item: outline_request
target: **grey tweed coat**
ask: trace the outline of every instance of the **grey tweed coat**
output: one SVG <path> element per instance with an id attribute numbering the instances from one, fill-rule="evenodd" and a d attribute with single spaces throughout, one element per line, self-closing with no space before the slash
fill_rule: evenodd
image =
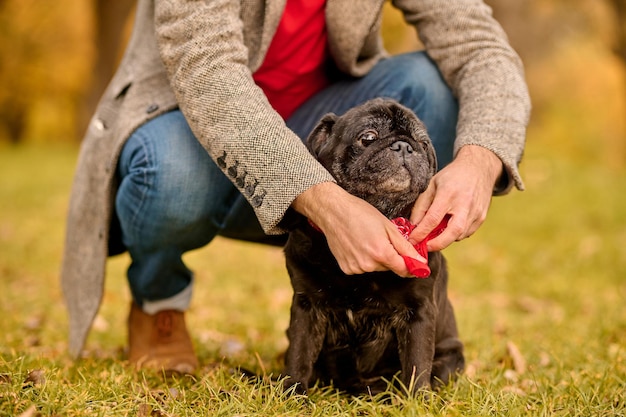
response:
<path id="1" fill-rule="evenodd" d="M 80 353 L 102 298 L 106 259 L 109 254 L 113 203 L 117 187 L 115 173 L 118 157 L 124 142 L 135 129 L 147 120 L 177 107 L 182 110 L 198 140 L 215 161 L 219 157 L 225 169 L 237 165 L 238 186 L 254 208 L 262 226 L 268 234 L 281 233 L 280 222 L 294 198 L 309 187 L 333 179 L 309 154 L 299 140 L 272 109 L 261 91 L 252 81 L 251 72 L 260 66 L 281 16 L 286 0 L 139 0 L 134 31 L 120 66 L 101 99 L 82 144 L 70 199 L 65 247 L 61 273 L 63 290 L 69 314 L 69 350 L 74 356 Z M 490 9 L 480 0 L 392 0 L 393 5 L 402 10 L 408 23 L 414 25 L 428 53 L 435 61 L 461 103 L 455 151 L 466 144 L 477 144 L 492 150 L 502 159 L 508 180 L 495 193 L 506 193 L 513 185 L 524 188 L 517 169 L 523 152 L 530 107 L 522 66 L 501 28 L 492 18 Z M 330 53 L 340 71 L 361 77 L 385 54 L 379 33 L 383 0 L 327 0 L 326 13 Z"/>

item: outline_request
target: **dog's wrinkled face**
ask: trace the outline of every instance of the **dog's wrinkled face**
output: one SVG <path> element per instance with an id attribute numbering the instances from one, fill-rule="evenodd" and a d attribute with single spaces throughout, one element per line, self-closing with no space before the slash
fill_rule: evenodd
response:
<path id="1" fill-rule="evenodd" d="M 367 201 L 388 217 L 408 216 L 412 205 L 420 193 L 424 191 L 436 170 L 436 159 L 434 149 L 423 124 L 412 111 L 391 99 L 374 99 L 350 110 L 340 117 L 333 114 L 326 114 L 308 138 L 307 145 L 312 153 L 346 191 Z"/>

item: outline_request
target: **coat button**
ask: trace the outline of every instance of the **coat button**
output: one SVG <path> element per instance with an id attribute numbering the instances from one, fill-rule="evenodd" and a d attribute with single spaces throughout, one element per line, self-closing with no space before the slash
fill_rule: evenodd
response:
<path id="1" fill-rule="evenodd" d="M 150 114 L 151 113 L 152 113 L 159 109 L 159 106 L 156 104 L 150 104 L 146 109 L 146 113 Z"/>
<path id="2" fill-rule="evenodd" d="M 106 129 L 106 126 L 103 120 L 98 118 L 93 121 L 93 125 L 97 131 L 102 131 Z"/>

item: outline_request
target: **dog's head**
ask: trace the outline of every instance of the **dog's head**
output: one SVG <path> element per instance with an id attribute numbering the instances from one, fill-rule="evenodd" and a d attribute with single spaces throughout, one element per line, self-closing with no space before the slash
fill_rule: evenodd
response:
<path id="1" fill-rule="evenodd" d="M 367 201 L 388 217 L 409 216 L 411 207 L 420 193 L 424 191 L 436 170 L 436 156 L 425 126 L 412 111 L 392 99 L 374 99 L 350 110 L 340 117 L 331 113 L 324 116 L 307 139 L 307 145 L 310 151 L 346 191 Z"/>

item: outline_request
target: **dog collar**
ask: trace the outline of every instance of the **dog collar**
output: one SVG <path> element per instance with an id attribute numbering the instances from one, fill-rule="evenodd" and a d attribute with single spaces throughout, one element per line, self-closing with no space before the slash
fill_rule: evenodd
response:
<path id="1" fill-rule="evenodd" d="M 420 242 L 414 245 L 414 247 L 420 255 L 426 259 L 425 263 L 411 257 L 402 255 L 407 268 L 416 278 L 426 278 L 430 276 L 431 271 L 428 265 L 428 256 L 427 243 L 431 240 L 440 235 L 445 229 L 451 216 L 447 213 L 438 226 L 434 229 Z M 404 238 L 408 240 L 410 233 L 417 227 L 404 217 L 399 217 L 391 220 L 398 229 Z M 310 226 L 318 232 L 323 233 L 321 229 L 311 220 L 307 219 Z"/>

